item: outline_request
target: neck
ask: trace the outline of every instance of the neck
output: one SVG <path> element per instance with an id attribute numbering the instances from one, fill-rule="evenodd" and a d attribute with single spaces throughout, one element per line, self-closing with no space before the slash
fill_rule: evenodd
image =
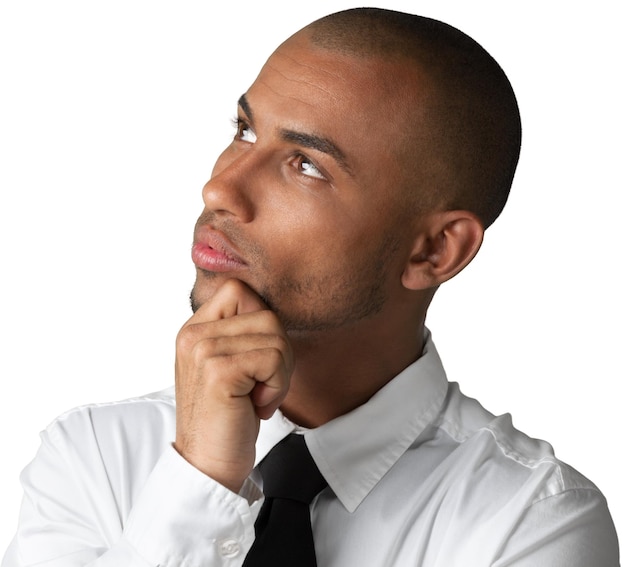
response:
<path id="1" fill-rule="evenodd" d="M 281 407 L 281 411 L 291 420 L 304 427 L 317 427 L 364 404 L 381 388 L 420 356 L 423 348 L 424 318 L 414 320 L 402 327 L 382 323 L 376 318 L 345 328 L 311 334 L 292 336 L 296 362 L 288 395 Z"/>

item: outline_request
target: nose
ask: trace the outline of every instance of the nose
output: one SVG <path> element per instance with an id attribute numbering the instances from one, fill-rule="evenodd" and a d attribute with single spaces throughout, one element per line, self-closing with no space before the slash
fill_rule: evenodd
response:
<path id="1" fill-rule="evenodd" d="M 219 215 L 233 217 L 238 221 L 246 223 L 251 221 L 254 217 L 255 206 L 252 196 L 252 185 L 254 181 L 253 166 L 254 158 L 250 150 L 232 156 L 232 149 L 228 148 L 217 160 L 211 178 L 205 185 L 202 192 L 205 208 Z"/>

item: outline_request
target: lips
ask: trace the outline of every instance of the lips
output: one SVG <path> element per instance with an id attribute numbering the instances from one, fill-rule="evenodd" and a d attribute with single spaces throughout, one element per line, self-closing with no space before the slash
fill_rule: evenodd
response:
<path id="1" fill-rule="evenodd" d="M 241 269 L 247 266 L 246 262 L 238 255 L 233 246 L 224 235 L 208 227 L 199 227 L 196 232 L 194 242 L 192 249 L 192 260 L 196 267 L 202 270 L 213 272 L 228 272 Z"/>

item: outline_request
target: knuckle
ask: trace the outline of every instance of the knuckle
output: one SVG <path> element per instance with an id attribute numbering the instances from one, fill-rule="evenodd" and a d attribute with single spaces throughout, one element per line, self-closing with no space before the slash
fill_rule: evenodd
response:
<path id="1" fill-rule="evenodd" d="M 273 349 L 269 349 L 269 356 L 270 362 L 272 367 L 276 369 L 282 368 L 284 365 L 284 359 L 282 351 L 276 348 L 271 348 Z"/>
<path id="2" fill-rule="evenodd" d="M 204 361 L 204 371 L 203 376 L 207 385 L 220 385 L 227 377 L 228 365 L 224 363 L 226 357 L 222 356 L 220 357 L 213 357 Z"/>
<path id="3" fill-rule="evenodd" d="M 177 351 L 186 351 L 191 350 L 193 346 L 197 341 L 196 337 L 197 333 L 194 325 L 186 325 L 181 328 L 178 333 L 176 337 L 176 347 Z"/>
<path id="4" fill-rule="evenodd" d="M 195 343 L 191 351 L 192 358 L 197 365 L 205 364 L 214 359 L 219 351 L 219 338 L 213 337 L 206 337 Z"/>
<path id="5" fill-rule="evenodd" d="M 265 325 L 269 327 L 273 327 L 280 326 L 279 320 L 276 314 L 272 311 L 268 309 L 263 310 L 258 312 L 257 316 L 261 322 Z"/>
<path id="6" fill-rule="evenodd" d="M 215 331 L 213 322 L 206 322 L 204 323 L 188 324 L 179 330 L 176 339 L 176 348 L 179 353 L 189 353 L 193 354 L 198 351 L 202 354 L 210 356 L 216 347 L 216 342 L 219 338 L 214 335 Z"/>
<path id="7" fill-rule="evenodd" d="M 288 339 L 283 335 L 276 335 L 275 338 L 276 348 L 282 353 L 286 353 L 291 351 L 291 345 Z"/>

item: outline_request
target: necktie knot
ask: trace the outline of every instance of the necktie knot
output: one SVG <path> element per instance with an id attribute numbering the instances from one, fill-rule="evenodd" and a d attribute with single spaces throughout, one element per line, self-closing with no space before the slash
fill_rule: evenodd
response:
<path id="1" fill-rule="evenodd" d="M 263 480 L 265 499 L 255 523 L 255 540 L 244 562 L 244 567 L 317 567 L 310 515 L 310 503 L 327 484 L 309 453 L 303 435 L 290 434 L 273 448 L 258 466 Z"/>
<path id="2" fill-rule="evenodd" d="M 284 498 L 310 504 L 315 497 L 327 484 L 310 454 L 306 445 L 303 435 L 295 434 L 290 434 L 276 445 L 259 465 L 260 472 L 263 479 L 263 491 L 266 497 L 273 498 Z"/>

